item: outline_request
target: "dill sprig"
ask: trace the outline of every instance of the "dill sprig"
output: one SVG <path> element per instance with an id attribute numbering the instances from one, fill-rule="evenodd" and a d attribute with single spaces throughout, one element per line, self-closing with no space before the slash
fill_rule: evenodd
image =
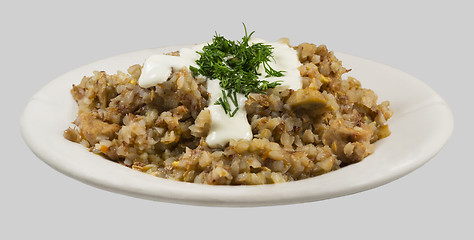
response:
<path id="1" fill-rule="evenodd" d="M 281 81 L 270 82 L 266 80 L 260 80 L 258 70 L 260 65 L 263 65 L 267 77 L 273 76 L 278 77 L 284 76 L 282 71 L 277 71 L 268 64 L 273 59 L 272 55 L 273 47 L 262 43 L 249 44 L 249 40 L 254 33 L 254 31 L 248 34 L 245 24 L 243 24 L 245 33 L 241 41 L 231 41 L 216 33 L 212 42 L 203 47 L 203 51 L 198 53 L 201 57 L 195 62 L 200 68 L 189 66 L 195 76 L 202 75 L 207 77 L 212 80 L 219 79 L 220 81 L 219 85 L 223 88 L 222 95 L 215 104 L 223 107 L 226 114 L 228 114 L 232 117 L 239 110 L 236 93 L 244 94 L 247 98 L 250 93 L 264 93 L 267 89 L 276 87 L 281 84 Z M 229 99 L 236 108 L 232 111 L 229 103 Z"/>

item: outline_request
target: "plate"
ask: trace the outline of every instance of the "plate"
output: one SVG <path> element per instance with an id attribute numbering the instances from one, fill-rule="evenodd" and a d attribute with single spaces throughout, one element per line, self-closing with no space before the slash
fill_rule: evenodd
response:
<path id="1" fill-rule="evenodd" d="M 392 135 L 375 143 L 375 152 L 363 161 L 317 177 L 298 181 L 278 184 L 253 186 L 214 186 L 180 182 L 156 177 L 130 169 L 89 152 L 86 148 L 63 138 L 63 132 L 75 118 L 77 113 L 77 106 L 70 93 L 72 84 L 78 84 L 85 75 L 90 76 L 94 70 L 103 70 L 109 73 L 114 73 L 118 70 L 125 71 L 131 65 L 143 62 L 150 55 L 174 51 L 186 46 L 176 46 L 163 48 L 141 50 L 116 56 L 92 63 L 69 72 L 53 80 L 32 96 L 25 108 L 21 120 L 21 129 L 24 140 L 37 157 L 59 172 L 90 185 L 110 191 L 151 200 L 194 205 L 221 206 L 256 206 L 289 204 L 322 200 L 352 194 L 380 186 L 403 176 L 420 167 L 435 155 L 449 139 L 453 129 L 453 119 L 451 111 L 443 99 L 427 85 L 413 76 L 388 66 L 358 57 L 342 53 L 336 52 L 336 56 L 343 61 L 344 67 L 353 69 L 348 75 L 355 77 L 361 82 L 363 87 L 373 89 L 381 100 L 389 100 L 394 114 L 389 123 Z"/>

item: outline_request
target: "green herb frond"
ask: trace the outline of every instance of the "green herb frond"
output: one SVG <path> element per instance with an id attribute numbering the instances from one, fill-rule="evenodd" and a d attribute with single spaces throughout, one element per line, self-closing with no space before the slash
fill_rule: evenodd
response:
<path id="1" fill-rule="evenodd" d="M 225 90 L 221 91 L 223 95 L 214 105 L 221 105 L 224 109 L 225 113 L 234 116 L 238 109 L 237 98 L 236 93 L 244 94 L 247 98 L 250 93 L 264 93 L 267 89 L 276 87 L 282 83 L 280 81 L 270 82 L 258 79 L 260 75 L 258 72 L 260 65 L 263 65 L 267 77 L 279 77 L 283 76 L 283 71 L 277 71 L 268 64 L 273 59 L 272 55 L 273 47 L 262 43 L 257 43 L 250 45 L 249 41 L 254 33 L 253 30 L 249 35 L 245 24 L 243 24 L 245 33 L 241 41 L 230 41 L 216 32 L 212 42 L 203 47 L 203 52 L 196 52 L 201 56 L 196 62 L 199 68 L 190 66 L 190 70 L 197 76 L 200 75 L 208 77 L 212 80 L 219 79 L 220 81 L 219 85 Z M 229 103 L 229 99 L 235 107 L 232 112 Z"/>

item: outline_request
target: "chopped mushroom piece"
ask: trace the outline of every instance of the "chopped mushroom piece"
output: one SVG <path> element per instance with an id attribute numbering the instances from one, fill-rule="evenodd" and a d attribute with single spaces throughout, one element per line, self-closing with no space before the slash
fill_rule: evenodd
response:
<path id="1" fill-rule="evenodd" d="M 291 94 L 286 103 L 296 112 L 306 113 L 310 115 L 319 115 L 329 111 L 333 111 L 334 110 L 331 106 L 327 104 L 327 99 L 322 93 L 317 90 L 307 87 L 309 88 L 300 89 Z"/>

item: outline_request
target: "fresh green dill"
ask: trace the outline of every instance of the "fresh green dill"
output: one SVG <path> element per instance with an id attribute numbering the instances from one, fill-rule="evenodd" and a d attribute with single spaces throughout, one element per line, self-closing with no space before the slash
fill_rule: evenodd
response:
<path id="1" fill-rule="evenodd" d="M 276 87 L 281 84 L 281 81 L 270 82 L 266 80 L 259 79 L 260 73 L 258 73 L 259 65 L 263 65 L 267 77 L 279 77 L 283 76 L 283 71 L 277 71 L 268 64 L 273 59 L 272 55 L 273 47 L 262 43 L 249 44 L 249 40 L 254 33 L 254 31 L 248 34 L 244 23 L 245 34 L 241 41 L 231 41 L 216 33 L 212 42 L 203 47 L 203 51 L 198 53 L 201 57 L 195 62 L 200 68 L 189 66 L 195 76 L 202 75 L 207 77 L 212 80 L 219 79 L 219 86 L 223 88 L 222 95 L 214 105 L 221 105 L 226 113 L 233 117 L 238 110 L 237 93 L 244 94 L 247 98 L 250 93 L 264 93 L 267 89 Z M 234 111 L 231 111 L 229 99 L 235 107 Z"/>

